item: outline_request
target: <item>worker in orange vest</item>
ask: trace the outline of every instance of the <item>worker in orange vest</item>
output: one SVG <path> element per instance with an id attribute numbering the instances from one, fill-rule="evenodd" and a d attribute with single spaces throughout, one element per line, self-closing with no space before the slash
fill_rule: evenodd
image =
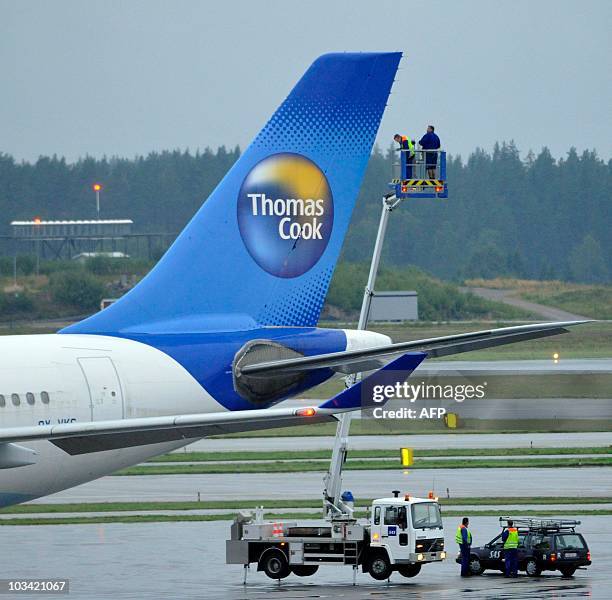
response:
<path id="1" fill-rule="evenodd" d="M 414 141 L 410 139 L 410 137 L 396 133 L 393 139 L 399 144 L 398 151 L 402 151 L 406 153 L 406 169 L 402 176 L 405 179 L 410 179 L 413 177 L 415 154 L 415 146 Z"/>

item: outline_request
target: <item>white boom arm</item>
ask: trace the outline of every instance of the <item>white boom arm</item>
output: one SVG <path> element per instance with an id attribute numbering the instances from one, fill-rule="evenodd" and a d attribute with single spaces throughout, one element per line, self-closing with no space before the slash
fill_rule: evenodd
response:
<path id="1" fill-rule="evenodd" d="M 342 471 L 348 452 L 348 439 L 352 414 L 344 413 L 339 417 L 329 470 L 324 479 L 324 510 L 326 518 L 343 517 L 352 517 L 352 509 L 341 501 L 342 485 Z M 364 292 L 359 321 L 357 329 L 362 330 L 366 329 L 370 311 L 371 302 L 383 247 L 389 217 L 391 212 L 400 202 L 394 195 L 383 196 L 382 203 L 382 211 L 367 282 Z M 361 378 L 361 372 L 347 377 L 347 388 L 355 384 Z"/>

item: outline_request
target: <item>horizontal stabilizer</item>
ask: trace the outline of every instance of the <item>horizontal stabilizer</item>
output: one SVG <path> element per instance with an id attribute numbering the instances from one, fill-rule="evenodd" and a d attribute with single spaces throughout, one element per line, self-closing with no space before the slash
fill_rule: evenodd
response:
<path id="1" fill-rule="evenodd" d="M 261 362 L 245 366 L 240 369 L 241 373 L 253 377 L 269 377 L 324 368 L 328 368 L 340 373 L 346 374 L 371 370 L 379 368 L 395 356 L 409 352 L 425 352 L 428 358 L 440 357 L 560 334 L 568 332 L 567 327 L 587 323 L 592 321 L 569 321 L 515 326 L 399 343 L 367 349 L 352 350 L 312 356 L 307 356 L 274 361 Z"/>
<path id="2" fill-rule="evenodd" d="M 348 409 L 367 408 L 374 405 L 372 390 L 374 386 L 394 385 L 398 382 L 404 381 L 416 369 L 426 356 L 424 352 L 417 352 L 400 356 L 359 382 L 341 392 L 333 398 L 320 405 L 320 409 Z"/>

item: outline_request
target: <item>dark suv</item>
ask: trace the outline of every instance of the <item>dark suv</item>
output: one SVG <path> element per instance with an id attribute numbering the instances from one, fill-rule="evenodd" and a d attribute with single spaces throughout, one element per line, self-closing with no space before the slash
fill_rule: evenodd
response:
<path id="1" fill-rule="evenodd" d="M 580 524 L 580 521 L 524 519 L 514 519 L 514 525 L 518 528 L 519 536 L 518 558 L 519 570 L 523 570 L 530 576 L 538 576 L 544 571 L 560 571 L 564 577 L 571 577 L 578 567 L 591 565 L 590 553 L 584 537 L 575 531 L 575 527 Z M 479 575 L 487 569 L 504 571 L 504 550 L 500 534 L 482 547 L 471 547 L 470 572 L 474 575 Z M 503 518 L 499 520 L 502 527 L 506 526 L 507 519 Z"/>

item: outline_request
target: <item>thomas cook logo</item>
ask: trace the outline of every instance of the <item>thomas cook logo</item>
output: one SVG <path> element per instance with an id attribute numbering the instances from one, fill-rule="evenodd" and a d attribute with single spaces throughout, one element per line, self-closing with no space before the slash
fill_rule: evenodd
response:
<path id="1" fill-rule="evenodd" d="M 278 277 L 289 278 L 300 276 L 315 265 L 327 247 L 333 227 L 333 200 L 330 187 L 325 175 L 314 162 L 301 155 L 290 153 L 280 153 L 268 157 L 257 164 L 246 177 L 240 189 L 238 200 L 238 224 L 242 238 L 252 258 L 267 272 Z"/>

